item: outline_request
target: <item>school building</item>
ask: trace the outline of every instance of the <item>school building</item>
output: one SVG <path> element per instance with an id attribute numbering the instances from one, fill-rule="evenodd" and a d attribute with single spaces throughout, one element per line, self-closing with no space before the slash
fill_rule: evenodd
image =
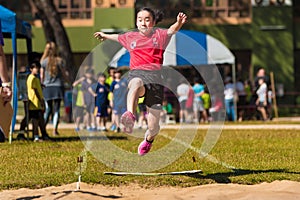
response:
<path id="1" fill-rule="evenodd" d="M 165 16 L 163 22 L 158 26 L 167 27 L 174 22 L 179 11 L 185 12 L 189 18 L 189 22 L 184 25 L 183 29 L 203 32 L 212 36 L 219 40 L 232 51 L 236 59 L 236 73 L 246 79 L 252 79 L 259 67 L 264 67 L 268 73 L 273 71 L 278 95 L 278 103 L 281 110 L 294 114 L 300 114 L 300 8 L 300 2 L 295 0 L 181 0 L 177 1 L 167 0 L 162 1 L 157 0 L 53 0 L 61 16 L 63 24 L 67 32 L 75 60 L 77 69 L 86 57 L 99 43 L 93 36 L 94 32 L 101 30 L 105 32 L 119 32 L 135 28 L 135 9 L 142 6 L 150 6 L 164 11 Z M 17 13 L 17 17 L 32 23 L 32 38 L 33 50 L 42 53 L 46 42 L 41 22 L 38 18 L 37 12 L 30 4 L 30 0 L 14 0 L 8 1 L 0 0 L 0 4 Z M 25 55 L 26 51 L 26 45 L 24 41 L 18 39 L 18 66 L 26 65 Z M 11 42 L 5 42 L 5 51 L 9 59 L 12 53 Z M 230 70 L 230 66 L 224 66 L 222 73 L 226 73 Z"/>

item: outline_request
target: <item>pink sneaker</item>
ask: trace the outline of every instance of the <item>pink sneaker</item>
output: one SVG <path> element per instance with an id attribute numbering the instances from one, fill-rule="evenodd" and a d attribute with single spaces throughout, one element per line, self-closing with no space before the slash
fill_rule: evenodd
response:
<path id="1" fill-rule="evenodd" d="M 140 144 L 138 148 L 138 154 L 142 156 L 148 153 L 150 150 L 152 146 L 152 142 L 150 142 L 145 139 L 140 143 Z"/>
<path id="2" fill-rule="evenodd" d="M 126 113 L 125 111 L 121 117 L 121 122 L 124 126 L 123 132 L 124 131 L 126 133 L 132 133 L 133 131 L 134 124 L 136 119 L 134 115 L 129 111 L 126 111 Z"/>

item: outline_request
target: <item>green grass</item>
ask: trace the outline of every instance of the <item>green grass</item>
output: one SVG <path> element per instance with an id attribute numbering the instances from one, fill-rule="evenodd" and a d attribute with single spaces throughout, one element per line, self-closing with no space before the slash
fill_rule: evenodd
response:
<path id="1" fill-rule="evenodd" d="M 199 158 L 198 153 L 189 149 L 178 159 L 168 166 L 158 171 L 161 172 L 184 170 L 192 170 L 197 167 L 204 171 L 202 174 L 193 175 L 163 176 L 120 176 L 104 175 L 103 171 L 115 171 L 97 160 L 89 151 L 84 157 L 84 161 L 82 177 L 82 182 L 117 186 L 133 183 L 139 184 L 145 187 L 155 187 L 164 185 L 185 187 L 213 183 L 226 183 L 255 184 L 263 182 L 271 182 L 277 180 L 285 180 L 300 181 L 300 130 L 223 130 L 220 138 L 210 154 L 211 157 L 204 158 Z M 0 169 L 1 173 L 0 178 L 0 190 L 25 187 L 30 188 L 40 188 L 50 186 L 56 186 L 76 182 L 78 178 L 79 167 L 77 159 L 84 149 L 84 145 L 73 130 L 60 130 L 61 136 L 56 138 L 56 142 L 43 142 L 39 143 L 19 141 L 15 141 L 11 144 L 7 143 L 0 144 Z M 136 138 L 123 134 L 107 133 L 113 143 L 125 150 L 136 153 L 136 149 L 141 139 Z M 163 130 L 161 134 L 157 138 L 154 144 L 152 152 L 162 147 L 166 144 L 171 141 L 161 135 L 163 134 L 173 137 L 177 132 L 174 130 Z M 197 134 L 191 145 L 200 148 L 206 133 L 206 130 L 198 130 Z M 229 165 L 235 167 L 235 170 L 225 167 Z M 186 135 L 191 134 L 191 130 L 186 130 Z M 192 157 L 197 158 L 194 164 Z"/>

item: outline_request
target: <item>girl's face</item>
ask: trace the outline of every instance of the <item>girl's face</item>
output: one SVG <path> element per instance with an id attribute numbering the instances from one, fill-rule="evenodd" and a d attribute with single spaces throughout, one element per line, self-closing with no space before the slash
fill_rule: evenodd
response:
<path id="1" fill-rule="evenodd" d="M 138 11 L 136 25 L 139 31 L 144 35 L 149 35 L 147 34 L 151 33 L 152 28 L 155 24 L 153 17 L 150 12 L 143 10 L 139 12 Z"/>

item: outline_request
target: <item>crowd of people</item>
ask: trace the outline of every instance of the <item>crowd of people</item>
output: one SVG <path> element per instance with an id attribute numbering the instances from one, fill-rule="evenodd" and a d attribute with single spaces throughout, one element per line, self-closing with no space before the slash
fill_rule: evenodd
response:
<path id="1" fill-rule="evenodd" d="M 191 123 L 206 123 L 213 120 L 211 113 L 216 111 L 215 107 L 224 108 L 226 115 L 225 120 L 230 121 L 259 120 L 267 121 L 272 119 L 272 105 L 273 97 L 269 77 L 266 73 L 264 68 L 259 68 L 252 84 L 251 80 L 243 80 L 239 77 L 237 77 L 235 83 L 234 83 L 231 75 L 225 76 L 223 80 L 224 86 L 223 100 L 219 102 L 217 106 L 212 107 L 212 98 L 204 81 L 200 77 L 195 77 L 194 80 L 188 80 L 182 79 L 176 87 L 176 93 L 179 104 L 177 108 L 178 112 L 178 122 Z M 213 104 L 216 105 L 215 101 Z"/>

